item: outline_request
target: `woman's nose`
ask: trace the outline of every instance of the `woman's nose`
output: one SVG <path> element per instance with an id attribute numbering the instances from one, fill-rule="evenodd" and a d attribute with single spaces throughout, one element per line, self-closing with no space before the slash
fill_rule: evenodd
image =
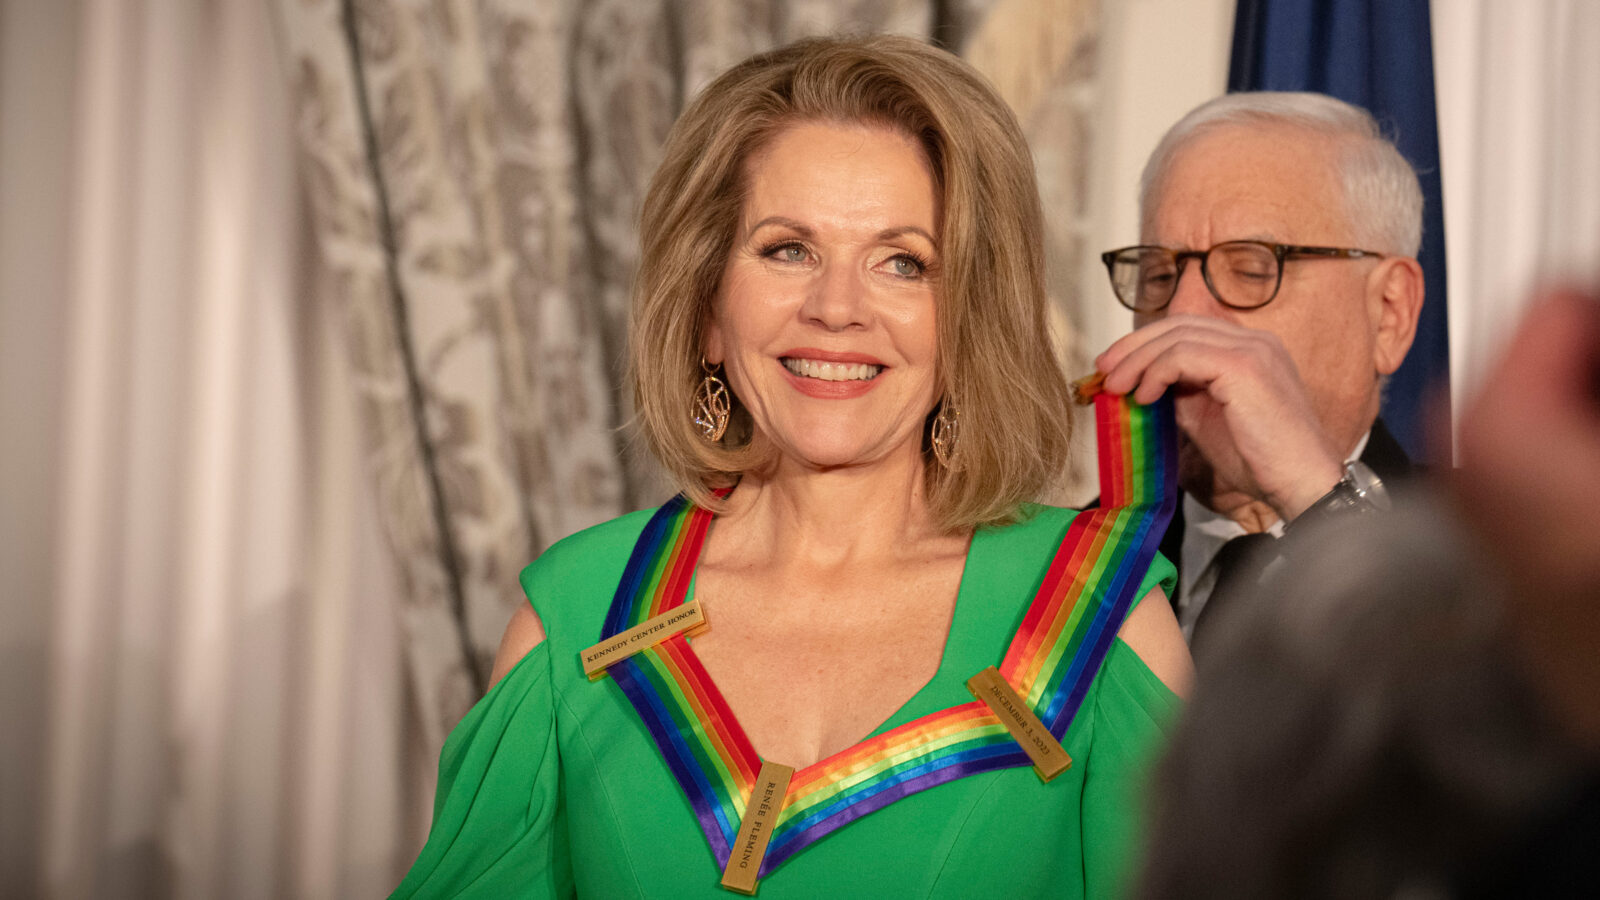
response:
<path id="1" fill-rule="evenodd" d="M 804 318 L 832 331 L 838 331 L 867 324 L 870 317 L 869 289 L 857 272 L 849 265 L 824 263 L 820 268 L 816 278 L 809 290 L 801 312 Z"/>

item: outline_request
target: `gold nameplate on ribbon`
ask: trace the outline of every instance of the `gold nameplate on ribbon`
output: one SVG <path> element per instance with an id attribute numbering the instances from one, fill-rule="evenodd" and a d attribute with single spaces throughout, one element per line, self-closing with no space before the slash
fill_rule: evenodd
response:
<path id="1" fill-rule="evenodd" d="M 582 651 L 579 656 L 587 676 L 592 682 L 606 676 L 606 669 L 617 662 L 680 633 L 693 637 L 709 629 L 709 624 L 699 600 L 695 598 Z"/>
<path id="2" fill-rule="evenodd" d="M 723 888 L 747 895 L 755 895 L 760 869 L 776 822 L 795 769 L 781 764 L 763 761 L 741 821 L 737 836 L 720 884 Z"/>
<path id="3" fill-rule="evenodd" d="M 1042 781 L 1048 782 L 1070 768 L 1072 761 L 1059 742 L 994 666 L 989 666 L 968 680 L 967 685 L 970 692 L 996 715 L 1033 762 L 1033 767 Z"/>

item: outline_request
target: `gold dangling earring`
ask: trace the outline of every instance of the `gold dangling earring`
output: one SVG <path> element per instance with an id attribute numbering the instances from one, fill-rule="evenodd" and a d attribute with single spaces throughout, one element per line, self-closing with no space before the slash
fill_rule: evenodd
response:
<path id="1" fill-rule="evenodd" d="M 704 375 L 694 394 L 692 419 L 704 439 L 713 443 L 720 441 L 727 428 L 731 409 L 730 395 L 725 384 L 715 373 L 716 369 L 703 358 L 701 362 Z"/>
<path id="2" fill-rule="evenodd" d="M 940 409 L 932 421 L 930 432 L 930 440 L 936 459 L 943 468 L 951 470 L 959 434 L 959 413 L 947 397 L 941 404 Z"/>

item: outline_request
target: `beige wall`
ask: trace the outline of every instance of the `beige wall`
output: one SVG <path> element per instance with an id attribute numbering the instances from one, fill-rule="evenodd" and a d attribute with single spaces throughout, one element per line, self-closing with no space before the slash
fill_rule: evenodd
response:
<path id="1" fill-rule="evenodd" d="M 1099 251 L 1137 242 L 1138 234 L 1136 199 L 1138 180 L 1145 160 L 1166 128 L 1194 106 L 1225 91 L 1234 0 L 1103 0 L 1100 75 L 1089 203 L 1089 244 L 1097 250 L 1080 275 L 1080 303 L 1084 350 L 1092 356 L 1131 328 L 1130 314 L 1115 302 L 1097 257 Z"/>

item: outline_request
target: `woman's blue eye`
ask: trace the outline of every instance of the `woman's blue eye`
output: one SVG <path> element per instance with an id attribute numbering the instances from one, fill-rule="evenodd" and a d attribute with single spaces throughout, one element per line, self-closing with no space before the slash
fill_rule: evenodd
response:
<path id="1" fill-rule="evenodd" d="M 910 278 L 920 276 L 924 268 L 920 262 L 908 256 L 895 256 L 891 261 L 893 273 L 901 277 Z"/>
<path id="2" fill-rule="evenodd" d="M 781 262 L 804 262 L 808 255 L 806 250 L 801 244 L 788 243 L 768 248 L 765 252 L 766 256 Z"/>

